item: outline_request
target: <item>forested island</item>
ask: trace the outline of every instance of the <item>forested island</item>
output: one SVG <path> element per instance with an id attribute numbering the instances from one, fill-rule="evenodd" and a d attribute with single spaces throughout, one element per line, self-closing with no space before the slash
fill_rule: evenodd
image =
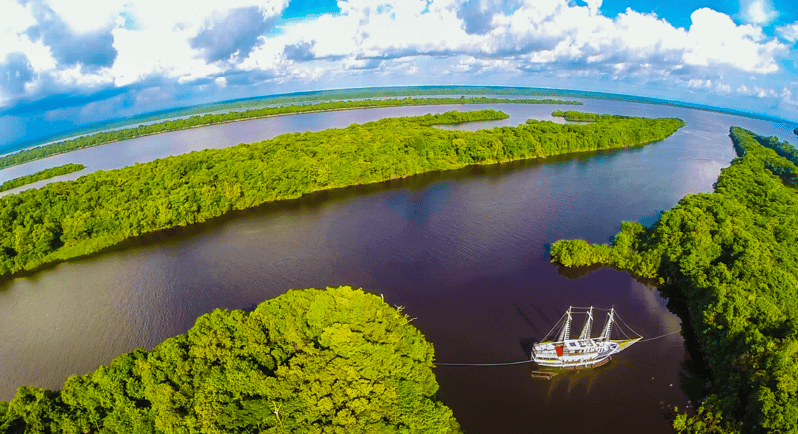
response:
<path id="1" fill-rule="evenodd" d="M 552 261 L 567 266 L 603 264 L 643 277 L 659 279 L 672 302 L 683 304 L 712 374 L 709 393 L 694 417 L 679 415 L 673 424 L 680 433 L 756 433 L 795 432 L 798 421 L 798 239 L 798 191 L 796 187 L 796 149 L 787 143 L 732 126 L 730 133 L 738 157 L 719 176 L 713 193 L 689 195 L 671 210 L 664 212 L 651 228 L 632 222 L 624 222 L 611 245 L 590 245 L 582 240 L 557 241 L 551 248 Z"/>
<path id="2" fill-rule="evenodd" d="M 115 358 L 111 363 L 83 376 L 71 376 L 59 392 L 22 386 L 10 402 L 0 401 L 0 431 L 35 433 L 377 433 L 460 433 L 460 429 L 450 409 L 436 399 L 438 385 L 433 372 L 434 349 L 402 313 L 374 295 L 347 287 L 294 290 L 260 304 L 252 312 L 217 310 L 199 317 L 189 332 L 167 339 L 149 352 L 139 349 Z"/>
<path id="3" fill-rule="evenodd" d="M 28 175 L 12 179 L 3 183 L 0 187 L 0 192 L 5 191 L 46 179 L 62 175 L 79 171 L 85 169 L 85 166 L 81 164 L 68 164 L 43 170 L 30 175 Z"/>
<path id="4" fill-rule="evenodd" d="M 559 110 L 552 113 L 552 117 L 563 117 L 566 121 L 575 122 L 595 122 L 600 120 L 625 118 L 626 116 L 603 114 L 587 113 L 575 111 L 561 111 Z"/>
<path id="5" fill-rule="evenodd" d="M 74 181 L 59 182 L 0 198 L 0 276 L 95 252 L 129 238 L 153 231 L 201 222 L 235 209 L 245 209 L 270 201 L 295 198 L 313 191 L 377 182 L 426 172 L 458 169 L 473 164 L 484 164 L 578 152 L 639 146 L 664 139 L 684 125 L 680 119 L 608 118 L 590 124 L 567 125 L 531 120 L 517 127 L 504 127 L 472 132 L 447 130 L 431 127 L 435 125 L 505 118 L 507 114 L 490 110 L 388 119 L 326 131 L 285 134 L 266 141 L 220 149 L 212 149 L 161 159 L 116 170 L 93 172 Z"/>
<path id="6" fill-rule="evenodd" d="M 516 99 L 507 99 L 480 97 L 442 98 L 408 98 L 353 100 L 279 106 L 216 114 L 195 115 L 184 119 L 179 119 L 94 134 L 40 146 L 0 157 L 0 169 L 58 154 L 144 136 L 210 125 L 265 117 L 315 112 L 369 108 L 457 104 L 493 104 L 498 103 L 521 104 L 555 104 L 582 105 L 580 101 L 572 101 L 552 99 L 534 99 L 530 98 Z"/>

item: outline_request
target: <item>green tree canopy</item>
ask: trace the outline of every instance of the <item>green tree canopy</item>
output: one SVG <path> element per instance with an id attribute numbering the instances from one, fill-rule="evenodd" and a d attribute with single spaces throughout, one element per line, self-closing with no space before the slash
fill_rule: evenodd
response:
<path id="1" fill-rule="evenodd" d="M 0 187 L 0 192 L 5 191 L 46 179 L 78 171 L 85 169 L 85 166 L 81 164 L 67 164 L 64 165 L 40 171 L 33 174 L 12 179 L 3 183 Z"/>
<path id="2" fill-rule="evenodd" d="M 679 432 L 699 433 L 718 432 L 789 433 L 798 430 L 798 257 L 798 192 L 795 186 L 797 168 L 789 156 L 796 152 L 788 143 L 763 137 L 733 126 L 730 134 L 738 156 L 719 176 L 713 193 L 691 195 L 684 198 L 672 209 L 664 213 L 651 228 L 625 221 L 612 245 L 590 245 L 582 240 L 557 241 L 551 248 L 552 261 L 568 266 L 599 263 L 613 266 L 639 276 L 658 279 L 686 304 L 690 322 L 695 330 L 714 378 L 709 395 L 694 418 L 679 416 L 674 423 Z"/>
<path id="3" fill-rule="evenodd" d="M 97 146 L 138 137 L 216 124 L 259 118 L 312 112 L 345 110 L 363 108 L 459 104 L 493 104 L 497 103 L 512 104 L 552 104 L 581 105 L 581 102 L 546 98 L 542 99 L 538 98 L 505 99 L 482 97 L 440 98 L 408 98 L 397 98 L 334 101 L 311 104 L 300 104 L 232 111 L 225 113 L 195 115 L 180 119 L 176 119 L 97 133 L 35 147 L 0 157 L 0 169 L 47 157 L 80 149 Z"/>
<path id="4" fill-rule="evenodd" d="M 59 182 L 0 198 L 0 275 L 33 269 L 43 264 L 92 253 L 131 237 L 153 231 L 201 222 L 235 209 L 245 209 L 270 201 L 295 198 L 314 191 L 382 181 L 426 172 L 458 169 L 471 164 L 488 164 L 527 158 L 539 158 L 566 153 L 638 146 L 665 138 L 684 124 L 678 119 L 621 118 L 580 125 L 562 125 L 551 122 L 528 121 L 524 125 L 472 132 L 444 130 L 433 125 L 502 119 L 508 116 L 494 109 L 390 119 L 317 132 L 285 134 L 267 141 L 190 153 L 114 170 L 90 173 L 74 181 Z"/>
<path id="5" fill-rule="evenodd" d="M 167 339 L 150 351 L 137 350 L 123 355 L 90 374 L 70 377 L 59 392 L 21 386 L 11 402 L 0 402 L 0 432 L 51 433 L 357 433 L 455 433 L 460 431 L 450 409 L 436 399 L 438 387 L 433 371 L 433 347 L 416 328 L 410 325 L 407 317 L 385 303 L 380 297 L 347 287 L 295 290 L 259 304 L 252 312 L 217 310 L 200 317 L 187 333 Z"/>

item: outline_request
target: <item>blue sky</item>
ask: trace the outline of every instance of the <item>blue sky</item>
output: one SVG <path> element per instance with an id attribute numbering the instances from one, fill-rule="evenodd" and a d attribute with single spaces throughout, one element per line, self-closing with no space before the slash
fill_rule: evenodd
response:
<path id="1" fill-rule="evenodd" d="M 798 8 L 793 0 L 625 1 L 613 0 L 359 0 L 337 1 L 281 0 L 233 0 L 222 2 L 195 0 L 0 0 L 0 132 L 0 147 L 106 120 L 176 107 L 254 96 L 309 90 L 392 85 L 501 85 L 575 89 L 648 96 L 735 109 L 798 121 Z"/>

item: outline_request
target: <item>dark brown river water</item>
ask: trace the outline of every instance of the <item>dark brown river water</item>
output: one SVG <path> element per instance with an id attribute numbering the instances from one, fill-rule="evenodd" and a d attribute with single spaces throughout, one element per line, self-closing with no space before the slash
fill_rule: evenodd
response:
<path id="1" fill-rule="evenodd" d="M 642 148 L 599 154 L 583 154 L 541 162 L 519 162 L 425 175 L 380 184 L 312 194 L 294 201 L 270 204 L 202 224 L 132 240 L 109 252 L 61 264 L 0 284 L 0 399 L 10 399 L 21 384 L 57 389 L 69 375 L 88 373 L 122 353 L 141 347 L 149 349 L 168 337 L 185 332 L 199 316 L 216 308 L 248 309 L 291 288 L 351 285 L 384 295 L 387 302 L 402 306 L 434 346 L 438 362 L 488 363 L 526 360 L 532 340 L 542 338 L 569 305 L 615 307 L 627 324 L 647 338 L 680 329 L 679 319 L 668 311 L 658 292 L 615 270 L 603 269 L 578 279 L 565 278 L 547 261 L 547 247 L 556 239 L 576 237 L 602 243 L 617 232 L 622 219 L 652 223 L 659 211 L 673 207 L 684 194 L 709 191 L 719 172 L 735 156 L 727 134 L 730 124 L 789 139 L 790 129 L 785 125 L 701 111 L 630 103 L 587 100 L 583 110 L 637 115 L 682 117 L 689 124 L 667 140 Z M 550 381 L 531 378 L 532 365 L 497 367 L 437 367 L 441 399 L 451 408 L 467 433 L 558 432 L 668 433 L 674 405 L 683 411 L 701 391 L 702 383 L 680 333 L 632 346 L 601 368 L 558 375 Z M 218 147 L 222 136 L 228 145 L 291 130 L 322 129 L 381 117 L 449 110 L 450 106 L 329 113 L 243 122 L 138 139 L 109 146 L 157 155 L 185 152 L 176 142 Z M 111 155 L 105 146 L 80 152 L 97 167 L 129 163 L 128 154 Z M 509 124 L 519 124 L 528 117 L 546 117 L 552 106 L 511 106 Z"/>

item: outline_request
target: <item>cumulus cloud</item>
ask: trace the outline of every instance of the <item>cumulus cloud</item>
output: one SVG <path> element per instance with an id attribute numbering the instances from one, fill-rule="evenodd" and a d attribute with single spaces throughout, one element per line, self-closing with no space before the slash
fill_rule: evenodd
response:
<path id="1" fill-rule="evenodd" d="M 208 62 L 214 62 L 228 60 L 235 55 L 239 59 L 245 59 L 253 49 L 260 44 L 260 36 L 272 29 L 278 17 L 277 15 L 266 15 L 256 6 L 245 7 L 232 9 L 223 15 L 216 17 L 194 37 L 190 41 L 191 47 L 201 51 L 204 59 Z"/>
<path id="2" fill-rule="evenodd" d="M 779 14 L 772 5 L 771 0 L 740 0 L 740 15 L 743 20 L 749 23 L 761 25 L 764 25 L 769 23 L 779 16 Z"/>
<path id="3" fill-rule="evenodd" d="M 41 40 L 50 50 L 55 60 L 60 64 L 67 67 L 82 65 L 90 70 L 111 66 L 116 58 L 117 52 L 113 45 L 113 37 L 110 26 L 104 29 L 82 33 L 78 33 L 69 27 L 66 22 L 47 5 L 38 1 L 30 1 L 29 5 L 37 23 L 24 31 L 31 41 L 35 42 Z"/>
<path id="4" fill-rule="evenodd" d="M 278 21 L 289 0 L 230 0 L 224 4 L 203 0 L 94 0 L 86 17 L 67 0 L 0 0 L 0 57 L 1 61 L 0 104 L 25 104 L 54 95 L 96 95 L 113 99 L 110 89 L 124 89 L 124 95 L 143 95 L 125 100 L 132 106 L 186 95 L 242 92 L 245 97 L 265 85 L 304 88 L 371 83 L 436 82 L 446 73 L 450 82 L 511 83 L 570 87 L 570 80 L 591 84 L 609 82 L 721 94 L 746 86 L 752 99 L 760 94 L 773 99 L 784 92 L 753 91 L 758 76 L 762 90 L 766 81 L 785 81 L 784 60 L 796 54 L 787 43 L 798 42 L 798 22 L 775 28 L 778 38 L 765 35 L 761 26 L 777 16 L 768 0 L 744 0 L 741 9 L 745 24 L 739 25 L 728 15 L 704 7 L 692 13 L 689 27 L 677 27 L 653 13 L 640 13 L 631 8 L 613 17 L 601 14 L 602 0 L 340 0 L 338 13 L 313 16 L 300 20 Z"/>
<path id="5" fill-rule="evenodd" d="M 789 24 L 781 26 L 777 26 L 776 29 L 777 34 L 783 39 L 791 43 L 795 43 L 798 39 L 798 20 L 796 22 Z"/>
<path id="6" fill-rule="evenodd" d="M 468 0 L 457 6 L 457 17 L 463 20 L 465 32 L 471 34 L 483 34 L 488 32 L 494 28 L 492 24 L 493 16 L 497 14 L 517 9 L 520 5 L 521 1 L 511 0 Z"/>
<path id="7" fill-rule="evenodd" d="M 765 41 L 765 37 L 760 28 L 750 25 L 737 26 L 729 16 L 707 8 L 703 8 L 694 12 L 691 16 L 692 23 L 689 33 L 690 46 L 686 47 L 684 58 L 687 64 L 706 66 L 713 64 L 726 64 L 744 71 L 750 71 L 762 73 L 774 72 L 779 69 L 775 59 L 776 52 L 785 48 L 776 40 Z"/>
<path id="8" fill-rule="evenodd" d="M 303 41 L 295 44 L 286 45 L 284 49 L 285 57 L 290 60 L 299 61 L 308 61 L 314 59 L 314 55 L 312 51 L 313 47 L 315 44 L 315 40 L 308 43 Z"/>
<path id="9" fill-rule="evenodd" d="M 33 78 L 33 70 L 25 53 L 16 52 L 7 54 L 4 62 L 0 64 L 0 87 L 15 95 L 22 94 L 25 89 L 25 84 L 31 82 Z"/>

